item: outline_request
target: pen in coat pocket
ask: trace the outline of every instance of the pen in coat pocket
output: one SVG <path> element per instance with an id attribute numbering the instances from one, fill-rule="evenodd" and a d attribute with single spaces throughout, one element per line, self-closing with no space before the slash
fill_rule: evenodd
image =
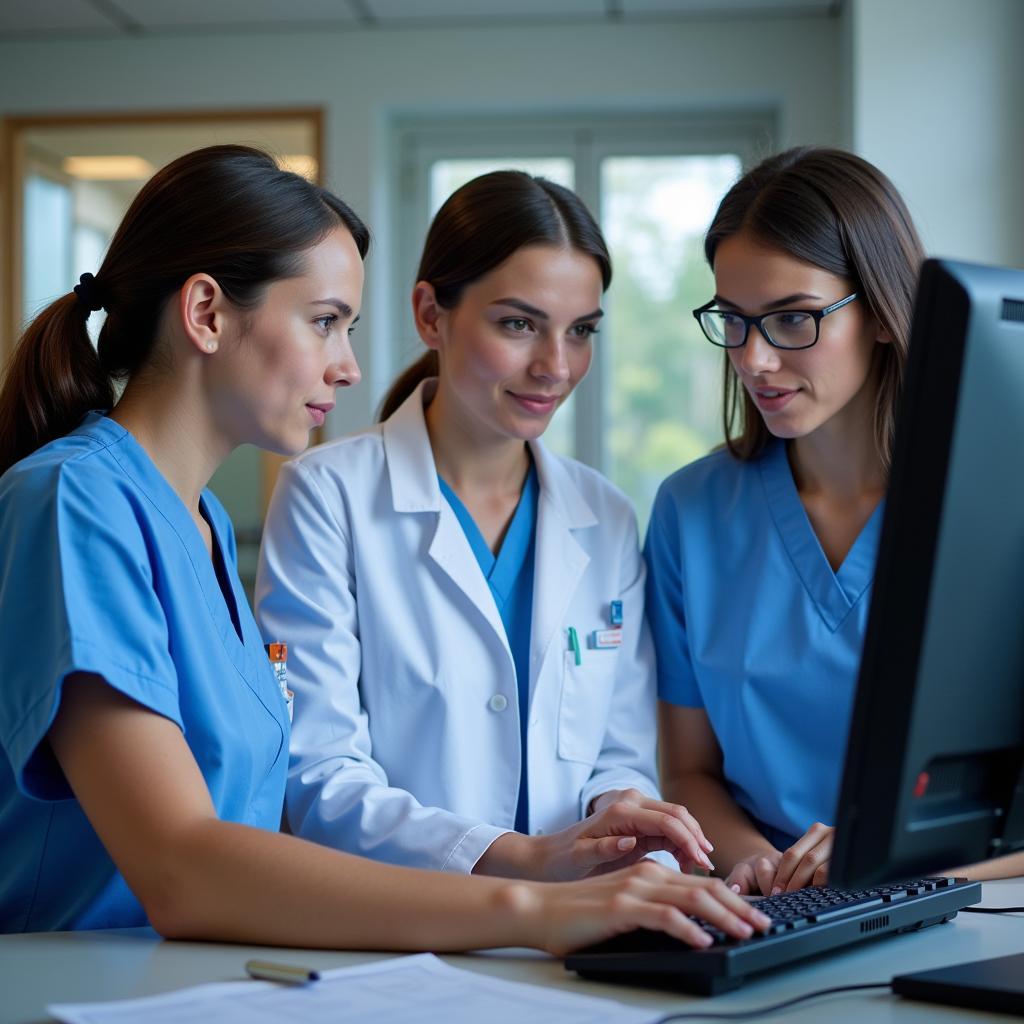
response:
<path id="1" fill-rule="evenodd" d="M 573 626 L 569 626 L 568 630 L 569 646 L 574 655 L 575 663 L 578 667 L 582 662 L 581 649 L 577 632 Z"/>

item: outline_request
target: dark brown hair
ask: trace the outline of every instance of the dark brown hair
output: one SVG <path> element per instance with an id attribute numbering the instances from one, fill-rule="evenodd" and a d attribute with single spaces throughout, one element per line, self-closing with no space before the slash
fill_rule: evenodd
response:
<path id="1" fill-rule="evenodd" d="M 891 462 L 896 410 L 902 387 L 914 294 L 924 251 L 905 204 L 892 182 L 873 165 L 851 153 L 829 148 L 797 147 L 765 160 L 735 183 L 720 204 L 705 239 L 705 255 L 713 270 L 717 246 L 725 239 L 744 231 L 769 246 L 851 281 L 872 315 L 891 337 L 892 343 L 877 347 L 877 391 L 874 421 L 875 443 L 886 470 Z M 772 436 L 726 356 L 725 360 L 723 413 L 726 444 L 732 454 L 743 461 L 758 457 Z"/>
<path id="2" fill-rule="evenodd" d="M 606 290 L 612 277 L 610 257 L 600 229 L 576 193 L 549 180 L 519 171 L 496 171 L 477 177 L 454 192 L 441 207 L 429 228 L 416 279 L 432 284 L 439 306 L 449 310 L 457 305 L 464 289 L 526 246 L 542 244 L 572 248 L 595 258 Z M 438 374 L 439 366 L 437 351 L 429 350 L 395 379 L 380 406 L 379 419 L 387 419 L 424 379 Z"/>
<path id="3" fill-rule="evenodd" d="M 229 301 L 244 310 L 259 304 L 266 284 L 302 273 L 304 253 L 340 224 L 350 231 L 362 256 L 369 250 L 369 230 L 341 199 L 296 174 L 281 170 L 269 154 L 243 146 L 225 145 L 196 150 L 173 161 L 146 183 L 127 211 L 93 280 L 82 279 L 83 300 L 72 292 L 49 305 L 28 325 L 12 356 L 0 396 L 0 472 L 48 442 L 74 429 L 89 409 L 109 409 L 114 403 L 114 382 L 126 379 L 150 362 L 163 305 L 193 273 L 206 272 L 216 279 Z M 89 309 L 106 308 L 107 315 L 94 350 L 86 328 Z"/>

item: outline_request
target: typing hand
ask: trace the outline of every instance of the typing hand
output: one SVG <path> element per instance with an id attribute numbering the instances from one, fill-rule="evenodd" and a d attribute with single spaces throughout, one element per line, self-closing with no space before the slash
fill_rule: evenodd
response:
<path id="1" fill-rule="evenodd" d="M 779 865 L 783 855 L 779 851 L 772 849 L 770 853 L 763 852 L 752 855 L 737 862 L 725 881 L 726 886 L 736 893 L 743 895 L 770 895 L 774 884 Z"/>
<path id="2" fill-rule="evenodd" d="M 828 877 L 828 867 L 833 845 L 834 829 L 816 821 L 801 838 L 783 853 L 774 879 L 771 886 L 771 894 L 795 890 L 810 885 L 826 885 Z"/>
<path id="3" fill-rule="evenodd" d="M 693 915 L 737 938 L 748 938 L 754 930 L 763 931 L 770 927 L 770 919 L 727 888 L 720 880 L 686 875 L 649 861 L 644 861 L 622 871 L 576 882 L 537 886 L 533 889 L 539 902 L 527 903 L 527 910 L 540 932 L 539 941 L 532 941 L 556 955 L 640 927 L 665 932 L 692 946 L 707 947 L 712 938 L 687 915 Z"/>
<path id="4" fill-rule="evenodd" d="M 549 880 L 565 880 L 610 872 L 635 863 L 653 851 L 666 850 L 672 853 L 684 871 L 697 867 L 714 870 L 708 855 L 713 849 L 697 822 L 683 806 L 653 799 L 634 789 L 608 791 L 593 801 L 593 814 L 577 825 L 543 838 L 544 869 L 541 876 Z"/>

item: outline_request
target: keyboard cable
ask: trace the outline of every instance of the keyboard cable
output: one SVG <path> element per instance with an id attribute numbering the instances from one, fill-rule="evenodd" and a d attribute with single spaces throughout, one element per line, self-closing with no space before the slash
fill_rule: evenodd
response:
<path id="1" fill-rule="evenodd" d="M 778 1003 L 762 1007 L 731 1012 L 689 1011 L 669 1014 L 659 1018 L 654 1024 L 668 1024 L 672 1022 L 692 1020 L 742 1020 L 774 1014 L 811 1000 L 836 994 L 875 989 L 884 989 L 891 990 L 892 986 L 891 982 L 841 986 L 818 990 Z"/>
<path id="2" fill-rule="evenodd" d="M 1020 907 L 962 907 L 960 912 L 990 914 L 1011 914 L 1024 913 L 1024 906 Z"/>

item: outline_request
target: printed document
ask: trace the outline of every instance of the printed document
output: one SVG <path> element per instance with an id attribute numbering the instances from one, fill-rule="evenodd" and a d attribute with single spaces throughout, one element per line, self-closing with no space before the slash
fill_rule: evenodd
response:
<path id="1" fill-rule="evenodd" d="M 592 1024 L 651 1024 L 660 1014 L 605 999 L 500 979 L 452 967 L 428 953 L 322 972 L 320 980 L 300 986 L 257 981 L 206 984 L 153 997 L 102 1003 L 49 1005 L 47 1011 L 64 1024 L 126 1024 L 145 1020 L 146 1024 L 193 1024 L 198 1021 L 232 1024 L 291 1021 L 312 1024 L 479 1024 Z"/>

